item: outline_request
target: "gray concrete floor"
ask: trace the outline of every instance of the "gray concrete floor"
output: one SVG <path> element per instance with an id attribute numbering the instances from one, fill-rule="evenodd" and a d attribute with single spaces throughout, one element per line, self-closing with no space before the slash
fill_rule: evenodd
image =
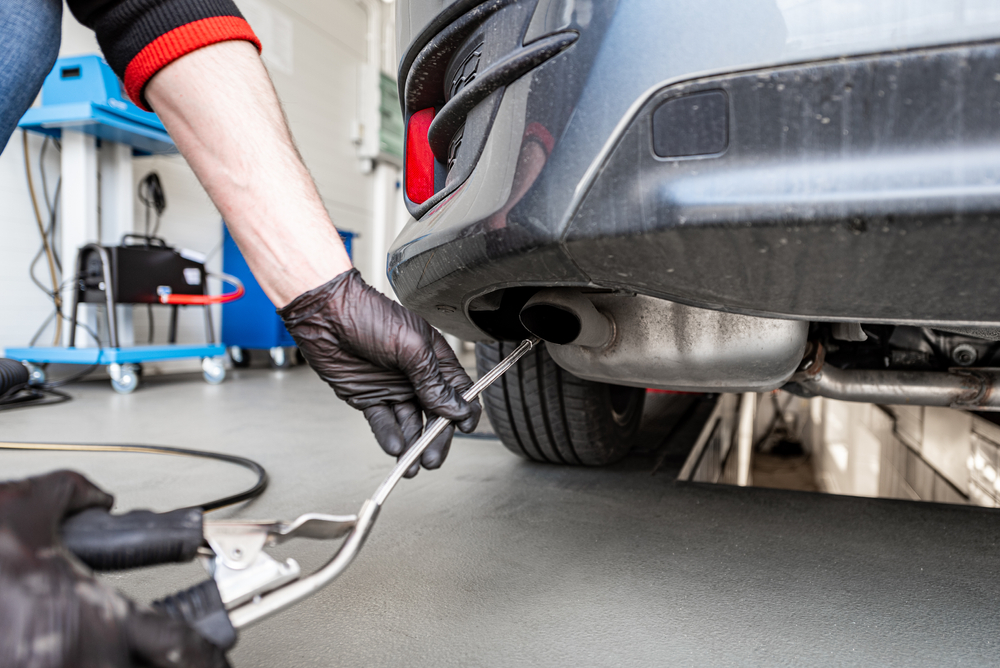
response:
<path id="1" fill-rule="evenodd" d="M 672 422 L 670 406 L 655 399 L 642 451 L 610 469 L 593 470 L 534 465 L 508 454 L 496 440 L 457 440 L 445 468 L 404 482 L 389 500 L 363 552 L 344 576 L 315 597 L 244 633 L 231 655 L 234 666 L 465 666 L 996 665 L 1000 659 L 1000 579 L 996 578 L 999 514 L 981 509 L 674 482 L 691 430 L 663 439 Z M 345 406 L 305 367 L 278 372 L 256 369 L 234 372 L 222 386 L 207 386 L 194 376 L 155 378 L 132 396 L 117 396 L 106 383 L 87 383 L 69 388 L 77 400 L 60 406 L 0 412 L 0 437 L 7 440 L 133 442 L 208 449 L 250 456 L 268 467 L 272 485 L 261 499 L 226 513 L 238 516 L 290 518 L 307 511 L 354 513 L 390 468 L 360 415 Z M 250 474 L 221 464 L 150 455 L 31 453 L 0 452 L 0 478 L 16 477 L 64 466 L 81 470 L 118 495 L 118 507 L 166 509 L 229 493 L 251 482 Z M 204 579 L 194 564 L 154 568 L 107 578 L 139 600 L 149 600 Z M 281 548 L 309 568 L 321 565 L 334 546 L 300 540 Z"/>

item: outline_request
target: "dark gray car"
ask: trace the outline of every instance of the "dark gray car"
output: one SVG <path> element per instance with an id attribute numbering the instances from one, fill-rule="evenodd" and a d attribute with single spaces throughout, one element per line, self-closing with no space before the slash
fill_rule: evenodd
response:
<path id="1" fill-rule="evenodd" d="M 992 371 L 1000 346 L 1000 292 L 994 276 L 1000 229 L 1000 7 L 994 0 L 621 0 L 398 0 L 401 100 L 408 129 L 404 189 L 412 218 L 388 257 L 390 281 L 402 302 L 443 330 L 478 344 L 479 362 L 487 367 L 531 331 L 548 343 L 485 397 L 488 415 L 507 447 L 535 460 L 592 465 L 613 461 L 631 448 L 646 388 L 707 392 L 787 390 L 848 400 L 990 409 L 1000 406 L 1000 388 Z"/>

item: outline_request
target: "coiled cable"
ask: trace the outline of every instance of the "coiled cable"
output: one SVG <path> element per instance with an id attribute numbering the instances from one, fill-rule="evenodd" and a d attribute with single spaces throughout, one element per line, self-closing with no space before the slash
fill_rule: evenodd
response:
<path id="1" fill-rule="evenodd" d="M 254 485 L 238 493 L 193 506 L 207 512 L 253 499 L 263 493 L 268 483 L 267 471 L 260 464 L 247 458 L 222 453 L 170 447 L 127 444 L 32 443 L 28 442 L 0 442 L 0 449 L 13 450 L 98 452 L 126 452 L 194 457 L 219 461 L 237 465 L 250 470 L 258 477 Z M 29 384 L 30 376 L 26 366 L 15 360 L 0 358 L 0 406 L 23 390 L 34 390 Z M 49 388 L 41 387 L 45 392 L 36 397 L 18 398 L 14 403 L 44 399 L 46 394 L 55 395 L 55 401 L 48 401 L 44 403 L 54 403 L 69 400 L 69 396 Z"/>
<path id="2" fill-rule="evenodd" d="M 9 359 L 0 358 L 0 397 L 8 396 L 8 394 L 27 386 L 29 381 L 30 376 L 26 367 L 18 361 Z"/>
<path id="3" fill-rule="evenodd" d="M 51 405 L 72 400 L 71 396 L 56 389 L 81 379 L 97 368 L 97 364 L 91 365 L 79 373 L 59 380 L 38 384 L 31 384 L 29 370 L 20 361 L 0 358 L 0 411 L 23 407 Z"/>
<path id="4" fill-rule="evenodd" d="M 197 508 L 207 512 L 254 499 L 264 492 L 268 484 L 268 475 L 263 466 L 253 460 L 238 456 L 215 452 L 159 446 L 128 444 L 100 444 L 9 442 L 0 441 L 0 450 L 66 451 L 77 452 L 127 452 L 147 454 L 157 454 L 192 457 L 215 460 L 237 465 L 250 470 L 258 476 L 255 484 L 241 492 L 185 508 L 186 509 Z"/>

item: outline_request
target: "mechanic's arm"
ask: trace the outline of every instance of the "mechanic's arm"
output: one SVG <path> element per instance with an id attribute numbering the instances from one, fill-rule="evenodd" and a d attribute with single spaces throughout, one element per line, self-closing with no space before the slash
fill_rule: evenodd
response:
<path id="1" fill-rule="evenodd" d="M 443 338 L 425 322 L 365 284 L 352 266 L 313 182 L 295 148 L 270 79 L 253 45 L 243 41 L 230 41 L 200 49 L 164 67 L 146 86 L 145 95 L 221 212 L 259 282 L 272 300 L 283 308 L 279 311 L 307 360 L 342 399 L 364 412 L 384 450 L 397 457 L 422 432 L 422 411 L 459 421 L 460 428 L 472 430 L 478 418 L 478 407 L 468 405 L 459 394 L 472 384 Z M 421 463 L 434 469 L 442 463 L 453 431 L 449 431 L 426 451 Z"/>
<path id="2" fill-rule="evenodd" d="M 78 19 L 94 28 L 109 63 L 120 75 L 132 100 L 155 110 L 223 216 L 261 286 L 276 305 L 307 361 L 340 397 L 365 414 L 382 448 L 396 457 L 423 432 L 423 413 L 450 418 L 465 432 L 475 428 L 480 410 L 478 403 L 468 404 L 459 394 L 472 384 L 442 336 L 421 319 L 366 285 L 349 260 L 313 182 L 295 148 L 275 92 L 258 54 L 259 42 L 230 0 L 67 0 Z M 428 468 L 437 468 L 446 456 L 453 431 L 450 427 L 427 450 L 419 463 Z"/>
<path id="3" fill-rule="evenodd" d="M 145 86 L 145 98 L 154 109 L 223 216 L 253 272 L 270 299 L 278 306 L 285 306 L 295 298 L 353 267 L 307 170 L 295 148 L 275 92 L 255 46 L 245 41 L 227 41 L 197 50 L 161 69 Z"/>

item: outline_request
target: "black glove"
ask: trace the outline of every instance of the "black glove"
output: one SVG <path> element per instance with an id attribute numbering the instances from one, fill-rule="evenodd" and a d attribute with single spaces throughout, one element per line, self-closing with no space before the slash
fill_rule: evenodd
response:
<path id="1" fill-rule="evenodd" d="M 339 275 L 327 283 L 303 294 L 278 311 L 306 360 L 339 397 L 353 407 L 363 411 L 380 445 L 388 454 L 399 457 L 423 432 L 423 413 L 452 419 L 461 431 L 468 433 L 475 429 L 482 411 L 477 401 L 469 404 L 460 395 L 473 384 L 443 337 L 424 320 L 366 284 L 355 269 Z M 427 469 L 439 468 L 446 456 L 455 430 L 450 425 L 425 451 L 420 462 Z M 415 464 L 405 475 L 412 477 L 420 468 Z"/>
<path id="2" fill-rule="evenodd" d="M 7 668 L 37 667 L 122 668 L 135 666 L 217 668 L 229 666 L 223 654 L 186 625 L 134 602 L 92 577 L 85 567 L 63 548 L 58 536 L 62 519 L 89 507 L 111 508 L 113 499 L 76 472 L 60 471 L 42 476 L 0 484 L 0 666 Z"/>

